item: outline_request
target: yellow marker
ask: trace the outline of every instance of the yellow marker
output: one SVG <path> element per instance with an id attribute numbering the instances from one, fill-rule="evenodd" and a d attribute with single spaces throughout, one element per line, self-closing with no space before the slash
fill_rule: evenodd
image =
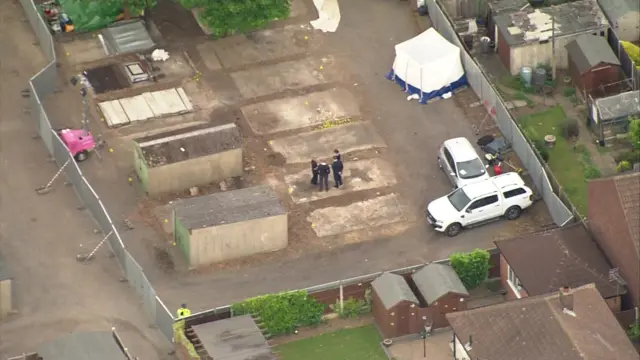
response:
<path id="1" fill-rule="evenodd" d="M 134 181 L 133 180 L 133 178 L 129 177 L 128 180 L 130 182 Z"/>
<path id="2" fill-rule="evenodd" d="M 289 187 L 291 188 L 288 188 L 288 191 L 290 195 L 293 191 L 293 188 Z"/>
<path id="3" fill-rule="evenodd" d="M 176 246 L 176 242 L 173 242 L 172 245 L 175 246 Z"/>
<path id="4" fill-rule="evenodd" d="M 272 144 L 273 142 L 274 141 L 269 141 L 269 144 Z"/>
<path id="5" fill-rule="evenodd" d="M 304 40 L 308 40 L 308 36 L 304 36 Z"/>
<path id="6" fill-rule="evenodd" d="M 315 228 L 315 224 L 312 223 L 311 226 L 313 228 Z"/>
<path id="7" fill-rule="evenodd" d="M 109 152 L 112 153 L 114 152 L 114 149 L 113 148 L 109 148 Z"/>
<path id="8" fill-rule="evenodd" d="M 164 219 L 164 222 L 167 223 L 168 223 L 168 219 Z"/>
<path id="9" fill-rule="evenodd" d="M 66 52 L 66 55 L 67 57 L 71 55 L 70 54 L 69 52 Z"/>
<path id="10" fill-rule="evenodd" d="M 305 101 L 305 105 L 309 105 L 308 101 Z"/>
<path id="11" fill-rule="evenodd" d="M 323 70 L 323 66 L 321 65 L 319 69 L 322 70 Z"/>

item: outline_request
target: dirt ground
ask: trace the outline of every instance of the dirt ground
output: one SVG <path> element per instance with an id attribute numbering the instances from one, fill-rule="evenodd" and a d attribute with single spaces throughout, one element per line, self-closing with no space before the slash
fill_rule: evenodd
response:
<path id="1" fill-rule="evenodd" d="M 81 166 L 109 210 L 114 223 L 121 227 L 124 240 L 169 308 L 174 308 L 185 300 L 194 311 L 204 310 L 263 293 L 299 288 L 448 257 L 452 252 L 493 247 L 493 241 L 525 232 L 535 231 L 551 222 L 542 203 L 537 204 L 517 222 L 498 222 L 468 231 L 455 238 L 446 238 L 432 231 L 424 219 L 424 209 L 429 201 L 448 192 L 451 186 L 437 167 L 435 154 L 439 144 L 448 138 L 461 136 L 476 139 L 469 117 L 483 117 L 486 111 L 481 107 L 469 107 L 478 100 L 470 89 L 464 90 L 453 99 L 435 101 L 427 105 L 408 102 L 400 87 L 384 78 L 392 63 L 394 45 L 417 34 L 419 30 L 406 2 L 382 0 L 351 0 L 341 4 L 342 21 L 336 34 L 305 31 L 306 21 L 315 17 L 314 10 L 290 20 L 273 24 L 271 30 L 288 25 L 301 27 L 296 39 L 307 37 L 306 53 L 276 59 L 270 52 L 266 60 L 244 65 L 245 59 L 238 59 L 234 64 L 228 52 L 216 52 L 204 57 L 199 54 L 203 46 L 228 46 L 229 52 L 234 51 L 233 42 L 260 41 L 260 33 L 212 42 L 198 32 L 196 22 L 184 14 L 172 19 L 173 1 L 163 1 L 151 14 L 168 47 L 185 49 L 200 72 L 199 81 L 210 88 L 216 102 L 225 106 L 210 113 L 205 119 L 213 123 L 236 122 L 244 134 L 245 176 L 229 182 L 230 189 L 264 183 L 272 184 L 289 210 L 289 247 L 279 252 L 252 257 L 186 273 L 184 263 L 157 221 L 154 208 L 184 194 L 176 194 L 157 200 L 145 199 L 135 184 L 129 185 L 127 179 L 133 175 L 131 153 L 122 146 L 121 131 L 109 131 L 96 123 L 113 152 L 105 152 L 103 161 L 91 160 Z M 306 56 L 320 62 L 325 83 L 313 85 L 313 79 L 306 77 L 308 87 L 285 91 L 278 96 L 291 97 L 336 87 L 347 89 L 358 101 L 361 115 L 353 120 L 371 122 L 386 144 L 386 148 L 361 150 L 345 155 L 345 162 L 378 158 L 390 163 L 398 182 L 394 185 L 294 205 L 283 180 L 284 176 L 305 169 L 307 164 L 287 164 L 282 155 L 269 151 L 272 135 L 256 136 L 240 110 L 243 106 L 276 98 L 252 88 L 243 92 L 236 86 L 239 80 L 248 78 L 246 71 L 257 71 L 288 61 L 297 61 Z M 396 193 L 408 209 L 406 218 L 414 220 L 381 229 L 369 229 L 333 236 L 318 237 L 307 220 L 313 211 L 334 206 L 343 206 Z M 59 122 L 79 123 L 80 111 L 69 114 L 69 104 L 79 104 L 79 97 L 71 91 L 64 91 L 47 104 Z M 157 261 L 158 249 L 173 256 L 171 261 Z M 123 219 L 129 219 L 136 228 L 126 232 Z M 221 191 L 215 184 L 202 190 L 206 192 Z M 314 8 L 310 1 L 304 1 L 307 10 Z M 282 132 L 278 136 L 293 135 L 297 132 Z"/>
<path id="2" fill-rule="evenodd" d="M 149 327 L 149 322 L 138 305 L 138 300 L 126 283 L 119 282 L 121 274 L 115 261 L 102 251 L 89 265 L 76 262 L 76 255 L 93 247 L 101 240 L 93 233 L 94 223 L 86 213 L 76 210 L 78 203 L 72 189 L 59 182 L 53 192 L 44 196 L 37 195 L 34 189 L 46 183 L 57 170 L 56 165 L 47 161 L 48 154 L 40 140 L 33 138 L 36 129 L 30 115 L 22 110 L 28 103 L 19 93 L 27 87 L 28 79 L 45 65 L 44 57 L 17 1 L 5 1 L 0 4 L 0 33 L 12 35 L 0 37 L 1 88 L 0 101 L 1 114 L 0 121 L 0 250 L 14 279 L 15 304 L 17 313 L 0 322 L 0 359 L 35 350 L 42 343 L 75 331 L 108 331 L 114 326 L 131 352 L 142 359 L 167 359 L 168 343 L 159 332 Z"/>

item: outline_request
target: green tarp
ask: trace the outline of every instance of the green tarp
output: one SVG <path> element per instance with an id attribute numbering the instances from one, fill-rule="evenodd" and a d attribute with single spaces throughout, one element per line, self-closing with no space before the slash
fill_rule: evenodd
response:
<path id="1" fill-rule="evenodd" d="M 105 27 L 114 22 L 117 16 L 122 13 L 122 0 L 102 0 L 98 1 L 84 0 L 59 0 L 62 9 L 69 17 L 72 21 L 75 27 L 75 31 L 80 32 L 87 32 L 97 30 Z"/>

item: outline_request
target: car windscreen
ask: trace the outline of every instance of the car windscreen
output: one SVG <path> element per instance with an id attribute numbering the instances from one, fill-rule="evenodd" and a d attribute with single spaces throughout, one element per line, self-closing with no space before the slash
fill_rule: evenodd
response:
<path id="1" fill-rule="evenodd" d="M 484 165 L 480 159 L 473 159 L 473 160 L 462 162 L 457 163 L 458 172 L 460 178 L 465 179 L 471 179 L 479 177 L 485 174 L 486 170 Z"/>
<path id="2" fill-rule="evenodd" d="M 450 202 L 455 209 L 460 212 L 461 211 L 468 205 L 470 201 L 471 201 L 462 188 L 458 188 L 458 189 L 449 194 L 447 197 Z"/>

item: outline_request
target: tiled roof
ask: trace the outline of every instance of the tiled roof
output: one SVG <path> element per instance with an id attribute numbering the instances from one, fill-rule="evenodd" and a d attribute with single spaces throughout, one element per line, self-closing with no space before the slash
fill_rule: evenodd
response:
<path id="1" fill-rule="evenodd" d="M 530 297 L 466 311 L 450 313 L 445 315 L 457 337 L 464 344 L 471 338 L 468 354 L 471 359 L 504 360 L 631 360 L 639 360 L 640 357 L 601 296 L 592 284 L 573 289 L 573 312 L 565 312 L 559 298 L 559 291 L 552 294 Z"/>
<path id="2" fill-rule="evenodd" d="M 633 240 L 639 256 L 640 258 L 640 172 L 627 175 L 619 176 L 612 179 L 614 181 L 621 206 L 625 214 L 626 221 L 628 225 L 631 237 Z"/>
<path id="3" fill-rule="evenodd" d="M 604 299 L 624 293 L 625 289 L 614 282 L 609 282 L 609 271 L 611 267 L 604 255 L 582 225 L 577 224 L 558 229 L 526 235 L 521 237 L 496 242 L 497 247 L 520 281 L 522 286 L 530 296 L 540 295 L 555 291 L 564 286 L 577 287 L 594 282 Z"/>

